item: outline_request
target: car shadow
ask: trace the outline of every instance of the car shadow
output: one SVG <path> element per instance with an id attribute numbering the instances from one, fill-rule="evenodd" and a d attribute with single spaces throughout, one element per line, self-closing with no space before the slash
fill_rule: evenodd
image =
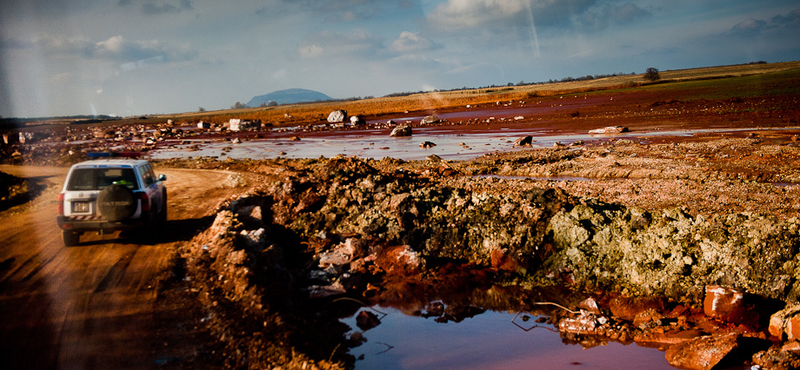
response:
<path id="1" fill-rule="evenodd" d="M 0 172 L 0 186 L 4 189 L 10 189 L 13 187 L 25 187 L 27 191 L 14 194 L 5 194 L 0 201 L 0 212 L 4 211 L 13 207 L 24 204 L 35 199 L 46 190 L 48 182 L 47 179 L 54 176 L 39 176 L 22 179 Z"/>
<path id="2" fill-rule="evenodd" d="M 178 242 L 191 240 L 194 236 L 208 228 L 213 222 L 215 216 L 207 216 L 200 218 L 173 220 L 168 220 L 166 224 L 159 228 L 155 229 L 136 229 L 119 232 L 114 238 L 102 238 L 98 240 L 82 241 L 75 247 L 104 245 L 116 243 L 127 244 L 154 245 Z"/>

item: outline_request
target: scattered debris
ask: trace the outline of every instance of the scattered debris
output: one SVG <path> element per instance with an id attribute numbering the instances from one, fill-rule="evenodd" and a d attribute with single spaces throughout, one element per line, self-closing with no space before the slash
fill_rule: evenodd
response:
<path id="1" fill-rule="evenodd" d="M 412 127 L 408 125 L 403 124 L 397 126 L 391 131 L 390 136 L 393 137 L 402 137 L 411 136 L 412 134 Z"/>
<path id="2" fill-rule="evenodd" d="M 589 134 L 617 134 L 627 132 L 629 131 L 627 127 L 619 126 L 610 126 L 604 128 L 591 130 L 590 129 Z"/>

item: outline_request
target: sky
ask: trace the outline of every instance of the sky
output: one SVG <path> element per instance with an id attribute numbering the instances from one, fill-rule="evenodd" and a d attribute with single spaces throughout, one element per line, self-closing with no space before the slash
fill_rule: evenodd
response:
<path id="1" fill-rule="evenodd" d="M 283 89 L 302 88 L 319 91 L 337 99 L 386 95 L 391 93 L 536 82 L 566 78 L 619 73 L 642 73 L 649 67 L 665 70 L 746 63 L 757 61 L 777 62 L 800 60 L 800 2 L 790 0 L 368 0 L 3 0 L 0 4 L 0 117 L 39 117 L 81 115 L 131 116 L 225 109 L 256 96 Z"/>

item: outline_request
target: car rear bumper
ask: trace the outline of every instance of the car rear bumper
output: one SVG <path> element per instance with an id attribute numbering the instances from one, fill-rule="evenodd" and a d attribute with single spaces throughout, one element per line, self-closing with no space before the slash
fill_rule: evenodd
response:
<path id="1" fill-rule="evenodd" d="M 143 214 L 139 219 L 115 222 L 99 219 L 91 220 L 81 219 L 59 215 L 57 217 L 57 221 L 59 228 L 78 232 L 93 231 L 114 231 L 135 229 L 151 225 L 151 220 L 154 218 L 149 214 Z"/>

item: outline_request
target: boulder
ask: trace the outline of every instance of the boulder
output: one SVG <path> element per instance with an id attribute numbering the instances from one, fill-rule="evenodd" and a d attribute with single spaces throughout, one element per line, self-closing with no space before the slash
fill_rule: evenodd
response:
<path id="1" fill-rule="evenodd" d="M 426 155 L 426 159 L 432 162 L 437 163 L 442 162 L 442 158 L 435 154 L 432 154 L 427 156 Z"/>
<path id="2" fill-rule="evenodd" d="M 391 137 L 400 137 L 411 136 L 412 134 L 412 130 L 411 126 L 407 125 L 401 125 L 394 127 L 394 128 L 390 134 Z"/>
<path id="3" fill-rule="evenodd" d="M 530 146 L 531 146 L 533 141 L 532 136 L 526 136 L 518 138 L 514 143 L 513 146 L 517 147 Z"/>
<path id="4" fill-rule="evenodd" d="M 347 118 L 347 112 L 344 110 L 333 110 L 329 115 L 327 119 L 328 122 L 333 123 L 343 123 Z"/>
<path id="5" fill-rule="evenodd" d="M 754 327 L 758 325 L 759 315 L 755 302 L 755 297 L 744 292 L 736 289 L 712 285 L 710 285 L 705 288 L 706 295 L 703 303 L 705 315 L 719 320 L 735 324 L 744 324 Z"/>
<path id="6" fill-rule="evenodd" d="M 420 122 L 420 124 L 424 125 L 427 124 L 434 124 L 440 122 L 440 120 L 437 116 L 433 115 L 428 115 L 430 116 L 425 116 Z"/>
<path id="7" fill-rule="evenodd" d="M 355 115 L 350 117 L 351 124 L 356 126 L 361 125 L 366 125 L 366 122 L 364 118 L 358 115 Z"/>
<path id="8" fill-rule="evenodd" d="M 627 132 L 629 131 L 627 127 L 619 126 L 610 126 L 604 128 L 592 130 L 589 131 L 589 134 L 615 134 Z"/>
<path id="9" fill-rule="evenodd" d="M 436 144 L 435 143 L 428 141 L 426 141 L 419 144 L 420 149 L 421 148 L 431 148 L 436 146 Z"/>

